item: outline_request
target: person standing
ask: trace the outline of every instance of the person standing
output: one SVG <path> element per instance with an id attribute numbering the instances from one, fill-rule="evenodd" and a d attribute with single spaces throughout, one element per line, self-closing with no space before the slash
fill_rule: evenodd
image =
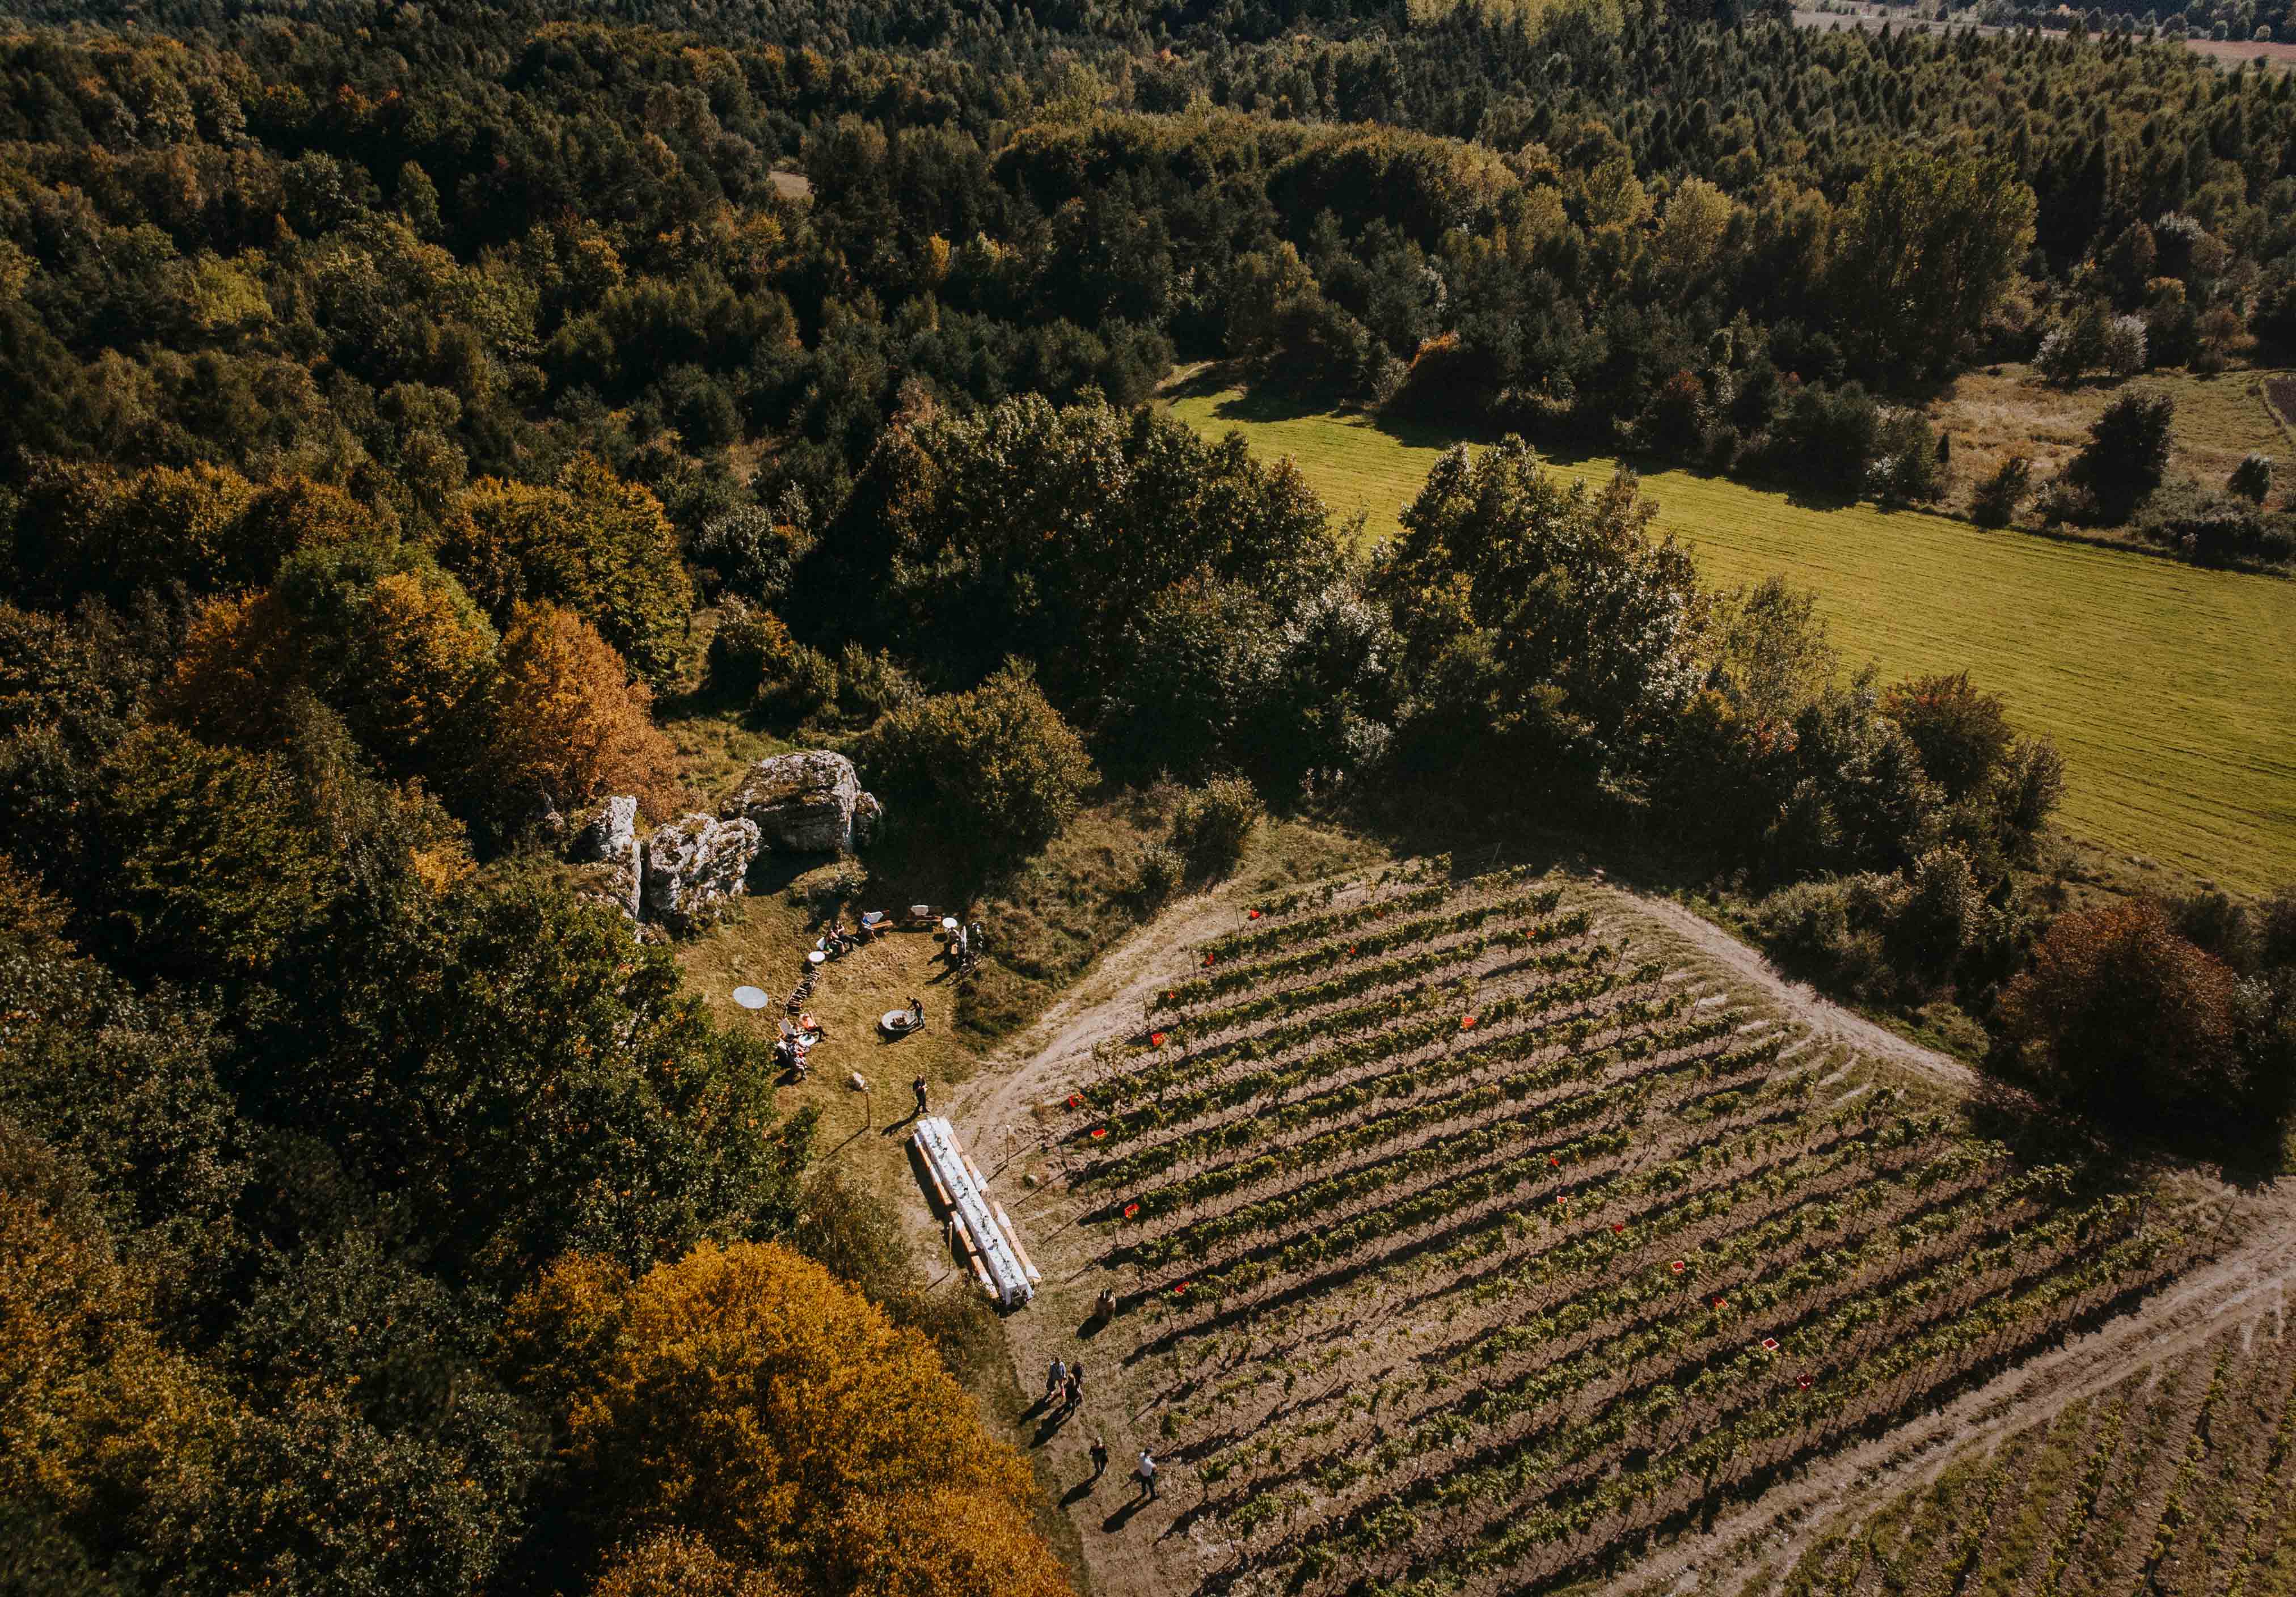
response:
<path id="1" fill-rule="evenodd" d="M 1045 1403 L 1048 1407 L 1057 1402 L 1065 1391 L 1068 1379 L 1068 1369 L 1063 1360 L 1055 1355 L 1049 1364 L 1045 1394 Z"/>
<path id="2" fill-rule="evenodd" d="M 909 1009 L 913 1018 L 913 1029 L 922 1028 L 925 1023 L 925 1011 L 922 997 L 913 996 L 910 1002 Z"/>
<path id="3" fill-rule="evenodd" d="M 1150 1452 L 1144 1447 L 1139 1454 L 1136 1475 L 1140 1483 L 1140 1495 L 1149 1501 L 1158 1500 L 1160 1496 L 1158 1483 L 1158 1467 Z"/>
<path id="4" fill-rule="evenodd" d="M 1089 1485 L 1096 1485 L 1097 1481 L 1104 1473 L 1110 1461 L 1110 1451 L 1103 1437 L 1095 1435 L 1091 1442 L 1089 1454 L 1093 1466 L 1093 1472 Z"/>
<path id="5" fill-rule="evenodd" d="M 912 1082 L 915 1103 L 915 1118 L 921 1118 L 928 1113 L 928 1101 L 927 1082 L 923 1077 L 920 1076 Z"/>
<path id="6" fill-rule="evenodd" d="M 1080 1405 L 1084 1395 L 1085 1370 L 1080 1357 L 1069 1368 L 1062 1406 L 1066 1410 L 1073 1411 Z"/>

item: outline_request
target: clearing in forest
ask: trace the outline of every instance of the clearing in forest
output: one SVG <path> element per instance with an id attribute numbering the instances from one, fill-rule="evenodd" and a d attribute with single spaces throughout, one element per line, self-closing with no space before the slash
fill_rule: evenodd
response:
<path id="1" fill-rule="evenodd" d="M 1128 952 L 1138 979 L 1057 1039 L 972 1118 L 998 1120 L 1032 1102 L 1046 1155 L 1021 1221 L 1049 1285 L 1011 1330 L 1024 1366 L 1081 1349 L 1092 1370 L 1083 1413 L 1037 1412 L 1036 1441 L 1071 1482 L 1089 1437 L 1106 1435 L 1118 1457 L 1108 1478 L 1067 1495 L 1100 1585 L 1111 1592 L 1543 1590 L 1620 1568 L 1648 1544 L 1750 1500 L 1776 1478 L 1917 1413 L 2122 1308 L 2219 1247 L 2221 1201 L 1975 1131 L 1957 1102 L 1860 1059 L 1784 1008 L 1725 981 L 1622 896 L 1509 871 L 1459 881 L 1438 861 L 1182 918 L 1194 941 Z M 1162 1461 L 1163 1498 L 1126 1504 L 1137 1446 Z"/>
<path id="2" fill-rule="evenodd" d="M 2126 854 L 2153 857 L 2238 891 L 2266 891 L 2296 878 L 2296 582 L 2276 577 L 2204 569 L 2133 552 L 1990 531 L 1932 512 L 1805 505 L 1784 495 L 1678 470 L 1642 479 L 1660 507 L 1658 528 L 1683 538 L 1715 584 L 1750 584 L 1775 573 L 1816 593 L 1846 664 L 1876 661 L 1888 677 L 1967 670 L 1983 688 L 2003 694 L 2019 727 L 2052 735 L 2068 760 L 2068 789 L 2059 820 L 2070 833 Z M 1366 536 L 1387 536 L 1449 439 L 1431 431 L 1396 431 L 1361 415 L 1302 412 L 1233 391 L 1183 394 L 1174 410 L 1207 435 L 1240 430 L 1262 458 L 1289 457 L 1337 514 L 1367 513 Z M 1558 472 L 1599 484 L 1618 463 L 1594 457 L 1551 462 Z"/>

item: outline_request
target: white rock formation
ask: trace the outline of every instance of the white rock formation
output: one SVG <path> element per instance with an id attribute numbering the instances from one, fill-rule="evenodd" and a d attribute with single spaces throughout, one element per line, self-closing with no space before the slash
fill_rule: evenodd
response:
<path id="1" fill-rule="evenodd" d="M 877 798 L 861 790 L 850 760 L 828 750 L 809 750 L 767 758 L 754 764 L 721 813 L 753 823 L 768 848 L 792 853 L 845 852 L 866 842 L 884 812 Z"/>
<path id="2" fill-rule="evenodd" d="M 718 819 L 694 813 L 656 831 L 644 842 L 642 904 L 644 918 L 684 933 L 707 924 L 722 912 L 726 900 L 743 893 L 746 874 L 760 847 L 759 827 L 745 818 Z"/>

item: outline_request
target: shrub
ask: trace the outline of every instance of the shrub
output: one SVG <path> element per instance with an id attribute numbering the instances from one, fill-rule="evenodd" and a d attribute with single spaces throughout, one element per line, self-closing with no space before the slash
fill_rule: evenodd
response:
<path id="1" fill-rule="evenodd" d="M 730 594 L 719 605 L 707 659 L 707 680 L 713 689 L 745 698 L 754 695 L 763 682 L 783 672 L 796 646 L 781 619 L 771 611 Z"/>
<path id="2" fill-rule="evenodd" d="M 2100 364 L 2115 377 L 2131 377 L 2144 370 L 2147 364 L 2147 323 L 2144 318 L 2132 314 L 2110 317 L 2104 324 L 2100 353 Z"/>
<path id="3" fill-rule="evenodd" d="M 2173 440 L 2175 400 L 2166 393 L 2134 392 L 2117 397 L 2091 426 L 2089 441 L 2066 467 L 2066 479 L 2093 494 L 2102 513 L 2108 521 L 2124 521 L 2140 501 L 2159 487 L 2166 472 Z"/>
<path id="4" fill-rule="evenodd" d="M 2135 518 L 2135 529 L 2146 539 L 2177 550 L 2199 564 L 2226 564 L 2242 559 L 2285 560 L 2290 552 L 2289 516 L 2263 513 L 2255 504 L 2243 497 L 2210 492 L 2187 480 L 2166 486 L 2152 495 Z"/>
<path id="5" fill-rule="evenodd" d="M 1236 869 L 1252 832 L 1266 813 L 1257 790 L 1242 777 L 1218 778 L 1183 796 L 1173 817 L 1172 842 L 1193 876 L 1222 879 Z"/>
<path id="6" fill-rule="evenodd" d="M 2052 526 L 2067 522 L 2080 526 L 2095 526 L 2110 520 L 2095 493 L 2062 472 L 2044 484 L 2035 501 L 2044 523 Z"/>
<path id="7" fill-rule="evenodd" d="M 2230 475 L 2226 486 L 2228 492 L 2260 506 L 2271 492 L 2274 477 L 2274 463 L 2271 458 L 2257 453 L 2251 453 L 2244 456 Z"/>
<path id="8" fill-rule="evenodd" d="M 1185 878 L 1186 864 L 1177 849 L 1164 842 L 1143 845 L 1136 867 L 1136 894 L 1145 907 L 1155 908 L 1168 901 Z"/>
<path id="9" fill-rule="evenodd" d="M 2028 967 L 2011 982 L 2000 999 L 2000 1014 L 2025 1063 L 2050 1091 L 2101 1116 L 2138 1126 L 2176 1126 L 2238 1143 L 2258 1129 L 2245 1121 L 2255 1093 L 2241 1075 L 2235 1043 L 2235 976 L 2230 969 L 2177 934 L 2159 905 L 2117 904 L 2063 915 L 2045 934 Z"/>
<path id="10" fill-rule="evenodd" d="M 890 788 L 926 799 L 940 813 L 960 850 L 982 868 L 1009 864 L 1038 851 L 1065 827 L 1096 774 L 1079 738 L 1046 699 L 1027 666 L 1012 661 L 974 690 L 915 700 L 885 716 L 872 731 L 860 751 L 862 759 Z"/>
<path id="11" fill-rule="evenodd" d="M 838 699 L 841 681 L 836 661 L 824 652 L 807 644 L 792 643 L 786 652 L 768 662 L 755 700 L 755 708 L 769 716 L 801 723 L 815 717 Z"/>
<path id="12" fill-rule="evenodd" d="M 1792 884 L 1769 895 L 1756 906 L 1752 918 L 1756 935 L 1781 962 L 1838 991 L 1871 1001 L 1887 1001 L 1895 989 L 1884 935 L 1903 888 L 1895 877 L 1878 873 Z"/>
<path id="13" fill-rule="evenodd" d="M 1882 503 L 1915 503 L 1935 500 L 1943 495 L 1946 480 L 1942 442 L 1919 411 L 1901 410 L 1890 414 L 1883 422 L 1875 439 L 1875 455 L 1867 473 L 1867 489 Z"/>
<path id="14" fill-rule="evenodd" d="M 840 711 L 853 723 L 865 725 L 894 710 L 923 698 L 923 692 L 914 679 L 885 651 L 867 650 L 857 642 L 848 641 L 837 659 L 835 692 Z"/>
<path id="15" fill-rule="evenodd" d="M 1971 517 L 1980 527 L 2001 528 L 2009 525 L 2030 489 L 2031 462 L 2023 455 L 2012 455 L 1978 487 L 1972 498 Z"/>

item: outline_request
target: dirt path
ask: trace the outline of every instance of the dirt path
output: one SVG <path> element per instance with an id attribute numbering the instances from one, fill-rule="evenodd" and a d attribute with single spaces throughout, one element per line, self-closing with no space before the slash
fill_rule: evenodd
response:
<path id="1" fill-rule="evenodd" d="M 2283 1183 L 2241 1199 L 2229 1223 L 2247 1234 L 2225 1256 L 2167 1286 L 2137 1309 L 2050 1352 L 2041 1354 L 1948 1405 L 1872 1441 L 1831 1455 L 1718 1521 L 1710 1532 L 1672 1542 L 1641 1560 L 1611 1589 L 1641 1593 L 1728 1588 L 1728 1576 L 1748 1577 L 1736 1590 L 1769 1589 L 1786 1576 L 1809 1544 L 1831 1528 L 1931 1481 L 1962 1451 L 2050 1421 L 2077 1400 L 2095 1396 L 2142 1367 L 2173 1357 L 2259 1314 L 2284 1311 L 2292 1274 L 2296 1274 L 2296 1195 Z"/>
<path id="2" fill-rule="evenodd" d="M 1751 1589 L 1783 1577 L 1815 1536 L 1933 1476 L 1960 1450 L 2050 1420 L 2072 1402 L 2258 1314 L 2281 1309 L 2296 1261 L 2296 1191 L 2285 1183 L 2239 1198 L 2230 1252 L 2167 1287 L 2138 1308 L 1879 1438 L 1821 1459 L 1700 1534 L 1660 1546 L 1614 1583 L 1622 1593 Z M 1060 1100 L 1087 1070 L 1093 1045 L 1136 1026 L 1147 995 L 1171 975 L 1183 946 L 1234 928 L 1242 899 L 1231 889 L 1192 898 L 1168 911 L 1107 954 L 1086 979 L 988 1061 L 955 1103 L 955 1118 L 1041 1258 L 1074 1260 L 1063 1234 L 1078 1218 L 1034 1108 Z M 1095 1388 L 1103 1400 L 1066 1425 L 1046 1421 L 1024 1444 L 1038 1451 L 1067 1489 L 1062 1502 L 1080 1533 L 1100 1597 L 1150 1597 L 1191 1590 L 1230 1555 L 1207 1520 L 1182 1530 L 1174 1503 L 1128 1508 L 1128 1469 L 1140 1445 L 1160 1445 L 1119 1403 L 1113 1370 L 1101 1364 Z M 1640 921 L 1655 941 L 1678 944 L 1703 963 L 1754 989 L 1815 1036 L 1904 1068 L 1956 1094 L 1972 1091 L 1980 1079 L 1968 1066 L 1891 1034 L 1784 976 L 1761 954 L 1678 904 L 1577 880 L 1572 893 L 1619 919 Z M 1052 1269 L 1036 1306 L 1007 1321 L 1007 1342 L 1024 1389 L 1036 1390 L 1051 1355 L 1093 1356 L 1087 1273 Z M 1106 1479 L 1087 1486 L 1083 1453 L 1093 1434 L 1104 1436 L 1115 1457 Z M 1024 1169 L 1047 1178 L 1032 1191 L 1021 1188 Z"/>
<path id="3" fill-rule="evenodd" d="M 1841 1042 L 1864 1053 L 1904 1066 L 1958 1093 L 1974 1091 L 1981 1079 L 1969 1066 L 1889 1032 L 1782 974 L 1760 952 L 1672 900 L 1613 890 L 1612 897 L 1670 930 L 1707 959 L 1758 988 L 1794 1020 L 1807 1025 L 1819 1037 Z"/>
<path id="4" fill-rule="evenodd" d="M 1243 889 L 1234 885 L 1181 901 L 1103 955 L 1090 973 L 1027 1030 L 998 1049 L 956 1098 L 952 1115 L 1047 1274 L 1034 1304 L 1005 1320 L 1006 1344 L 1024 1392 L 1041 1392 L 1050 1358 L 1086 1359 L 1095 1368 L 1079 1413 L 1063 1421 L 1032 1409 L 1018 1442 L 1040 1459 L 1059 1487 L 1059 1501 L 1083 1544 L 1093 1597 L 1150 1597 L 1189 1590 L 1229 1557 L 1228 1547 L 1209 1523 L 1177 1528 L 1181 1483 L 1172 1480 L 1160 1503 L 1137 1504 L 1130 1472 L 1142 1445 L 1161 1452 L 1163 1443 L 1124 1402 L 1117 1356 L 1098 1336 L 1090 1302 L 1101 1277 L 1088 1265 L 1078 1270 L 1066 1235 L 1078 1216 L 1034 1110 L 1039 1102 L 1058 1102 L 1089 1070 L 1093 1046 L 1136 1026 L 1149 994 L 1170 977 L 1184 946 L 1232 929 L 1240 918 Z M 1086 1453 L 1095 1435 L 1105 1439 L 1112 1458 L 1104 1478 L 1092 1481 Z M 1049 1178 L 1031 1191 L 1020 1184 L 1027 1169 Z"/>

